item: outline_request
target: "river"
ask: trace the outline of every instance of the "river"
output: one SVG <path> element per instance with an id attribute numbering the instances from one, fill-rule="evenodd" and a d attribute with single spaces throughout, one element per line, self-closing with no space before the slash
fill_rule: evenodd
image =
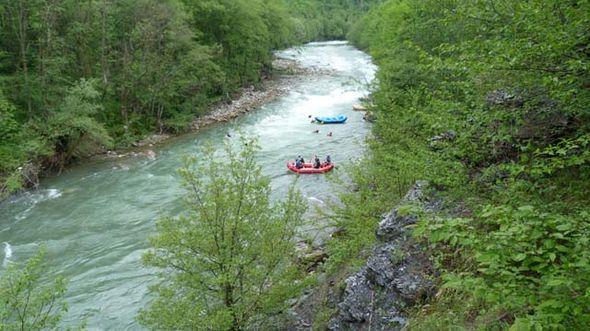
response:
<path id="1" fill-rule="evenodd" d="M 47 279 L 61 274 L 70 280 L 66 297 L 69 307 L 63 321 L 63 325 L 75 325 L 84 320 L 90 330 L 114 329 L 121 330 L 143 329 L 134 321 L 138 311 L 150 301 L 148 285 L 155 281 L 155 271 L 142 266 L 140 259 L 148 247 L 147 238 L 154 233 L 156 220 L 162 216 L 178 214 L 182 209 L 182 191 L 176 171 L 183 155 L 197 153 L 200 145 L 206 141 L 221 146 L 228 132 L 234 137 L 240 132 L 258 136 L 261 148 L 259 161 L 267 175 L 271 177 L 274 197 L 281 198 L 296 175 L 287 172 L 286 161 L 300 154 L 307 159 L 316 154 L 322 157 L 329 154 L 337 165 L 344 165 L 359 157 L 364 151 L 364 141 L 370 129 L 361 112 L 352 112 L 352 105 L 368 92 L 368 83 L 373 79 L 375 69 L 368 55 L 343 42 L 321 42 L 278 52 L 278 56 L 299 61 L 303 66 L 329 70 L 329 73 L 297 79 L 286 94 L 250 113 L 230 122 L 210 126 L 195 133 L 184 135 L 155 148 L 156 158 L 127 158 L 89 162 L 69 169 L 59 176 L 43 180 L 39 189 L 0 203 L 0 270 L 13 261 L 23 262 L 43 244 L 48 250 Z M 300 176 L 297 185 L 312 205 L 320 207 L 334 196 L 334 185 L 324 175 Z M 308 115 L 330 116 L 345 113 L 349 118 L 345 125 L 311 125 Z M 329 131 L 334 132 L 332 137 L 326 136 Z M 307 227 L 313 233 L 313 223 Z"/>

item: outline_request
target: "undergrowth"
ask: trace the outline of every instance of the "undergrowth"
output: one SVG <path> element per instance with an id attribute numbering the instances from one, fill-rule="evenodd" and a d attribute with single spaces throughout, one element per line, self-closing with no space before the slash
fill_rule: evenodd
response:
<path id="1" fill-rule="evenodd" d="M 590 22 L 590 3 L 586 1 L 535 1 L 467 2 L 423 0 L 417 1 L 390 0 L 372 11 L 353 29 L 350 38 L 373 55 L 380 68 L 370 107 L 376 118 L 369 154 L 362 172 L 359 167 L 352 174 L 356 187 L 343 197 L 346 206 L 336 214 L 345 234 L 330 245 L 332 256 L 327 266 L 336 269 L 353 257 L 361 259 L 374 238 L 374 230 L 382 214 L 392 208 L 416 179 L 426 179 L 445 197 L 447 208 L 443 214 L 422 218 L 414 233 L 431 254 L 433 262 L 441 274 L 438 293 L 426 304 L 412 309 L 409 330 L 449 329 L 580 330 L 590 325 L 590 114 L 588 27 Z"/>

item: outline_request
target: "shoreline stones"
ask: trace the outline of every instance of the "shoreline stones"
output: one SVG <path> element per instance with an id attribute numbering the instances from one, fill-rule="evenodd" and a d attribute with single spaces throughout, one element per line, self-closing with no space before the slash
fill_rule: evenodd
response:
<path id="1" fill-rule="evenodd" d="M 112 159 L 116 158 L 133 157 L 146 157 L 151 160 L 156 160 L 157 156 L 156 152 L 150 149 L 145 149 L 147 150 L 138 151 L 134 151 L 122 153 L 118 153 L 115 151 L 107 151 L 105 157 L 108 158 Z"/>
<path id="2" fill-rule="evenodd" d="M 253 110 L 285 93 L 288 89 L 289 83 L 287 79 L 271 80 L 272 84 L 268 84 L 260 90 L 256 90 L 254 86 L 243 88 L 240 92 L 240 97 L 230 102 L 221 102 L 214 106 L 214 110 L 208 114 L 194 120 L 191 125 L 191 130 L 197 130 L 208 125 L 219 122 L 226 122 L 252 110 Z"/>
<path id="3" fill-rule="evenodd" d="M 210 111 L 205 115 L 194 119 L 190 125 L 190 131 L 194 132 L 206 126 L 221 122 L 227 122 L 241 115 L 251 111 L 257 109 L 264 104 L 271 101 L 287 92 L 292 84 L 293 77 L 310 76 L 317 74 L 328 74 L 331 72 L 327 70 L 300 67 L 296 60 L 282 59 L 278 58 L 273 61 L 273 65 L 279 73 L 286 68 L 290 68 L 289 76 L 279 75 L 265 79 L 260 89 L 250 86 L 242 88 L 236 93 L 236 98 L 228 101 L 222 101 L 212 106 Z M 126 150 L 116 151 L 106 150 L 101 154 L 94 157 L 111 159 L 112 158 L 135 157 L 146 156 L 151 159 L 155 159 L 155 153 L 150 150 L 146 151 Z M 163 133 L 164 134 L 153 134 L 146 138 L 131 144 L 132 148 L 137 148 L 154 147 L 161 144 L 175 136 L 175 135 Z"/>
<path id="4" fill-rule="evenodd" d="M 352 107 L 353 110 L 358 111 L 367 111 L 367 107 L 365 105 L 361 104 L 354 104 Z"/>
<path id="5" fill-rule="evenodd" d="M 373 112 L 367 110 L 363 117 L 364 120 L 368 122 L 373 123 L 376 119 L 376 118 Z"/>
<path id="6" fill-rule="evenodd" d="M 148 146 L 151 147 L 154 145 L 161 143 L 171 137 L 169 134 L 153 134 L 148 137 L 139 141 L 135 142 L 131 144 L 133 147 L 137 147 L 139 148 Z"/>

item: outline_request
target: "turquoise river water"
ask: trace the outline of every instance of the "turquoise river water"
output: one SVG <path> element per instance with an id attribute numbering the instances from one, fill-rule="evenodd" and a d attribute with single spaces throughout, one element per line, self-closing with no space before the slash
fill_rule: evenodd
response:
<path id="1" fill-rule="evenodd" d="M 131 330 L 142 329 L 135 319 L 136 313 L 150 301 L 148 286 L 156 281 L 155 271 L 141 265 L 141 257 L 148 247 L 147 238 L 154 233 L 156 220 L 161 216 L 178 214 L 182 209 L 182 191 L 176 171 L 183 155 L 197 153 L 200 145 L 206 141 L 221 146 L 228 132 L 235 136 L 240 132 L 258 136 L 261 147 L 260 162 L 266 174 L 271 177 L 274 197 L 281 198 L 296 175 L 288 173 L 285 162 L 301 154 L 307 159 L 316 154 L 322 157 L 329 153 L 337 165 L 344 165 L 359 157 L 364 151 L 364 141 L 371 127 L 362 119 L 363 113 L 352 111 L 352 105 L 367 94 L 375 69 L 367 55 L 344 42 L 313 43 L 279 52 L 278 56 L 299 61 L 302 66 L 328 69 L 329 73 L 296 79 L 286 94 L 250 113 L 227 123 L 213 125 L 194 133 L 175 138 L 162 146 L 154 148 L 157 158 L 140 157 L 95 161 L 70 168 L 59 176 L 43 180 L 39 189 L 0 203 L 0 271 L 13 261 L 23 262 L 43 244 L 48 250 L 47 279 L 60 274 L 70 279 L 66 299 L 70 308 L 64 317 L 63 325 L 76 325 L 85 320 L 90 330 Z M 322 175 L 300 176 L 297 185 L 311 205 L 320 207 L 334 197 L 334 185 Z M 308 115 L 331 116 L 345 113 L 349 118 L 345 125 L 311 125 Z M 314 224 L 309 224 L 306 231 L 314 232 Z M 326 137 L 330 130 L 334 136 Z"/>

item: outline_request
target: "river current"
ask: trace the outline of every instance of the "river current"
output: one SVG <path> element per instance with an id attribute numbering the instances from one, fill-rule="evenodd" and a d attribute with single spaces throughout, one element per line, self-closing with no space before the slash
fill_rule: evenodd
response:
<path id="1" fill-rule="evenodd" d="M 274 198 L 282 198 L 296 175 L 288 173 L 285 162 L 300 154 L 309 160 L 315 153 L 322 158 L 329 154 L 338 166 L 346 165 L 363 154 L 365 139 L 370 129 L 361 112 L 352 111 L 352 106 L 368 93 L 369 83 L 373 80 L 375 69 L 369 56 L 344 42 L 313 43 L 279 52 L 277 56 L 295 60 L 305 67 L 325 69 L 326 73 L 311 77 L 303 76 L 295 81 L 286 94 L 250 113 L 227 123 L 215 124 L 199 131 L 176 138 L 155 149 L 156 158 L 124 158 L 91 162 L 70 168 L 59 176 L 43 180 L 39 189 L 0 203 L 0 271 L 13 261 L 24 262 L 43 244 L 48 250 L 46 279 L 61 275 L 70 280 L 66 297 L 69 308 L 63 319 L 63 325 L 76 325 L 85 320 L 90 330 L 142 330 L 135 319 L 137 312 L 150 301 L 148 286 L 156 281 L 156 271 L 142 266 L 140 257 L 148 248 L 147 238 L 154 233 L 156 220 L 163 216 L 179 214 L 182 210 L 182 191 L 176 171 L 184 155 L 197 153 L 200 145 L 208 142 L 220 147 L 225 139 L 233 139 L 240 133 L 258 136 L 261 147 L 259 161 L 266 175 L 270 176 Z M 335 196 L 335 185 L 323 175 L 300 176 L 297 185 L 312 206 L 321 207 Z M 308 116 L 332 116 L 344 113 L 349 118 L 345 125 L 312 125 Z M 314 233 L 314 224 L 308 224 L 307 231 Z M 228 133 L 234 138 L 225 138 Z"/>

